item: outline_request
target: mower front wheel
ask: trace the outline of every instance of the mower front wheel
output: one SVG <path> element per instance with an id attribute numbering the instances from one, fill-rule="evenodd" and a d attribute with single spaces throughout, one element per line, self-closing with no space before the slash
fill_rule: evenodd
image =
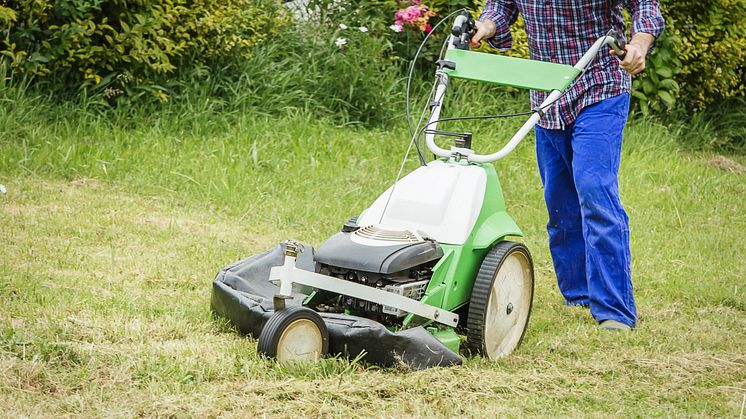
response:
<path id="1" fill-rule="evenodd" d="M 258 344 L 258 353 L 270 358 L 276 358 L 280 364 L 300 362 L 316 361 L 327 354 L 329 344 L 328 331 L 324 322 L 320 315 L 309 308 L 298 306 L 292 306 L 275 312 L 266 323 L 259 337 Z"/>
<path id="2" fill-rule="evenodd" d="M 533 264 L 529 251 L 523 244 L 507 241 L 499 242 L 489 250 L 481 265 L 476 278 L 470 301 L 467 322 L 467 344 L 471 350 L 493 360 L 508 355 L 519 346 L 528 324 L 532 305 L 534 282 Z"/>

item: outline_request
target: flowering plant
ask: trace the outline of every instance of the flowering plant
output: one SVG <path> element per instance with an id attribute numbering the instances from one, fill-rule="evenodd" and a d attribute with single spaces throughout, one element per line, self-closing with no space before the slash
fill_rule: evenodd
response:
<path id="1" fill-rule="evenodd" d="M 421 3 L 421 0 L 410 0 L 408 6 L 400 9 L 394 14 L 396 20 L 390 27 L 393 31 L 398 33 L 403 32 L 406 25 L 416 28 L 422 32 L 430 32 L 431 28 L 430 24 L 428 22 L 430 18 L 435 15 L 426 5 Z"/>

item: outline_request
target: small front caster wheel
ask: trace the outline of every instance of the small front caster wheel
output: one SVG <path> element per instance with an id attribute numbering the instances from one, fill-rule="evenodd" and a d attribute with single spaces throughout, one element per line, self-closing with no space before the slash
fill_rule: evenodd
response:
<path id="1" fill-rule="evenodd" d="M 259 337 L 258 344 L 258 353 L 270 358 L 276 358 L 280 364 L 313 361 L 317 361 L 328 352 L 329 341 L 327 327 L 319 314 L 309 308 L 298 306 L 292 306 L 275 312 L 266 323 Z"/>

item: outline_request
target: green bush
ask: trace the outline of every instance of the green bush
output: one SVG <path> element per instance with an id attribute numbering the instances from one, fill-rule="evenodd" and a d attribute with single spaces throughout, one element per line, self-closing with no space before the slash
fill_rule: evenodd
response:
<path id="1" fill-rule="evenodd" d="M 633 105 L 645 115 L 673 110 L 676 105 L 677 98 L 681 90 L 675 78 L 681 71 L 682 64 L 677 52 L 680 44 L 679 38 L 665 31 L 656 41 L 656 47 L 646 62 L 646 71 L 639 76 L 634 78 L 632 96 L 636 99 Z"/>
<path id="2" fill-rule="evenodd" d="M 248 55 L 252 47 L 266 39 L 282 21 L 271 1 L 239 0 L 143 0 L 135 2 L 123 0 L 60 0 L 9 0 L 0 9 L 0 21 L 4 22 L 0 34 L 0 66 L 13 77 L 20 76 L 52 81 L 55 85 L 71 90 L 81 86 L 113 85 L 115 94 L 125 84 L 151 84 L 161 75 L 171 73 L 180 68 L 210 64 Z M 153 91 L 164 99 L 162 90 Z"/>
<path id="3" fill-rule="evenodd" d="M 647 64 L 647 70 L 634 81 L 636 105 L 644 114 L 654 113 L 659 114 L 677 109 L 685 112 L 700 111 L 733 97 L 743 96 L 746 91 L 746 0 L 709 0 L 702 2 L 691 2 L 679 0 L 663 0 L 661 6 L 666 22 L 666 30 L 658 40 Z"/>
<path id="4" fill-rule="evenodd" d="M 693 2 L 684 0 L 663 0 L 661 5 L 667 26 L 667 32 L 681 41 L 673 53 L 679 56 L 681 63 L 680 72 L 674 77 L 682 89 L 678 99 L 686 109 L 702 109 L 730 97 L 743 96 L 746 91 L 746 0 L 706 0 Z"/>

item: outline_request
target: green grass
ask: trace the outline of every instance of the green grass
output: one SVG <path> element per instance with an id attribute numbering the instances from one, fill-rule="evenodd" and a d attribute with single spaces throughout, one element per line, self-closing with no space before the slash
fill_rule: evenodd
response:
<path id="1" fill-rule="evenodd" d="M 497 166 L 510 211 L 524 231 L 537 268 L 534 314 L 521 349 L 499 363 L 470 358 L 463 366 L 415 372 L 364 365 L 356 361 L 332 359 L 315 366 L 287 370 L 257 356 L 255 343 L 209 315 L 210 282 L 220 268 L 290 237 L 318 244 L 369 203 L 392 182 L 406 146 L 406 132 L 400 125 L 385 131 L 338 126 L 300 114 L 273 119 L 174 107 L 161 116 L 128 110 L 106 113 L 47 105 L 24 96 L 6 98 L 0 109 L 0 181 L 9 191 L 0 197 L 0 416 L 219 416 L 492 416 L 499 415 L 708 416 L 739 417 L 746 397 L 746 174 L 710 166 L 711 154 L 680 152 L 674 134 L 654 121 L 636 120 L 627 129 L 621 173 L 622 196 L 631 220 L 634 282 L 640 317 L 639 329 L 629 334 L 600 333 L 586 310 L 565 308 L 553 277 L 544 228 L 546 215 L 530 139 Z M 475 142 L 484 152 L 497 146 L 520 121 L 496 121 L 475 126 Z M 729 156 L 737 162 L 746 163 L 744 156 Z"/>

